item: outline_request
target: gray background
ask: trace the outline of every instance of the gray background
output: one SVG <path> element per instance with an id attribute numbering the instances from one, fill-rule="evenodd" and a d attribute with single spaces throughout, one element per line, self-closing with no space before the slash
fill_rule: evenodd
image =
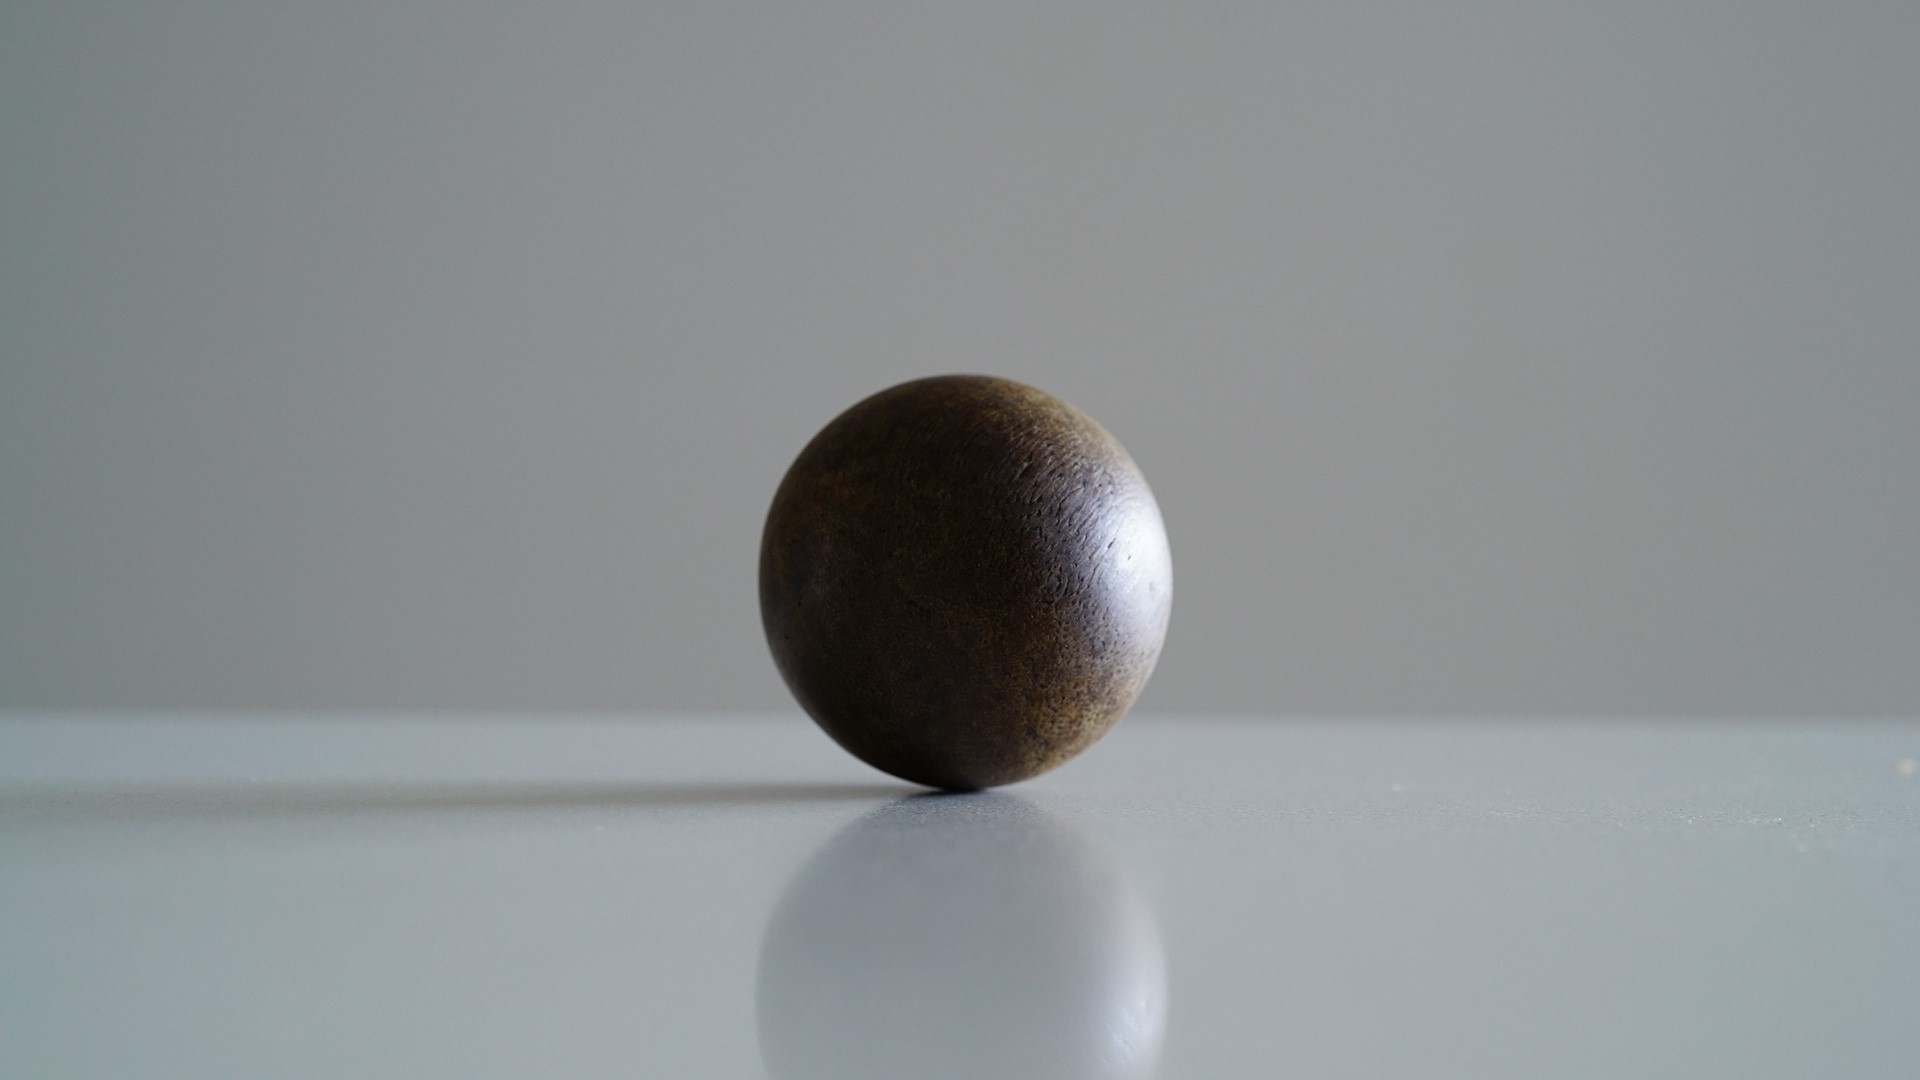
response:
<path id="1" fill-rule="evenodd" d="M 762 708 L 787 701 L 760 641 L 752 575 L 761 514 L 785 465 L 816 427 L 866 392 L 921 373 L 989 370 L 1061 393 L 1115 430 L 1149 474 L 1171 525 L 1178 586 L 1173 635 L 1143 708 L 1284 711 L 1920 713 L 1920 4 L 1304 4 L 152 3 L 0 2 L 0 706 Z"/>

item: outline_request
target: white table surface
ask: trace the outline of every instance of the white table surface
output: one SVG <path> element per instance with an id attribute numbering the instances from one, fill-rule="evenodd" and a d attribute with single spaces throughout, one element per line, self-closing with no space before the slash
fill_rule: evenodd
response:
<path id="1" fill-rule="evenodd" d="M 1920 1076 L 1920 722 L 1196 720 L 1137 716 L 1067 768 L 993 795 L 923 797 L 846 757 L 798 713 L 763 717 L 164 716 L 0 719 L 0 1077 L 386 1078 L 1029 1077 L 1915 1078 Z"/>

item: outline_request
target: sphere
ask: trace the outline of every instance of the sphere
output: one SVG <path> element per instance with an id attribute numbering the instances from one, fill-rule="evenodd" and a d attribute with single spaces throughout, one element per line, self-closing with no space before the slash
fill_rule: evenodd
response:
<path id="1" fill-rule="evenodd" d="M 1152 911 L 1116 860 L 1082 831 L 1015 797 L 989 794 L 959 797 L 916 796 L 883 807 L 849 825 L 809 859 L 783 893 L 763 938 L 755 987 L 760 1050 L 772 1080 L 935 1080 L 990 1077 L 1010 1080 L 1146 1080 L 1154 1074 L 1165 1034 L 1169 990 L 1165 954 Z"/>
<path id="2" fill-rule="evenodd" d="M 1149 677 L 1164 641 L 1171 603 L 1171 559 L 1160 511 L 1139 469 L 1114 437 L 1065 401 L 1014 381 L 982 376 L 945 376 L 912 381 L 874 394 L 835 418 L 801 451 L 776 492 L 762 538 L 759 585 L 763 624 L 776 664 L 800 704 L 837 743 L 878 770 L 933 788 L 972 790 L 1019 781 L 1053 768 L 1095 743 L 1128 710 Z"/>

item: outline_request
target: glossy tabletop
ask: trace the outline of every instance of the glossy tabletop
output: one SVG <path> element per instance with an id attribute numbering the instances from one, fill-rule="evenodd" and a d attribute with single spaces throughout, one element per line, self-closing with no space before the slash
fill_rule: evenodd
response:
<path id="1" fill-rule="evenodd" d="M 1550 1077 L 1917 1077 L 1920 1063 L 1920 722 L 1131 718 L 1086 756 L 1041 779 L 982 796 L 927 796 L 860 766 L 797 714 L 772 716 L 153 716 L 0 718 L 0 1076 L 43 1078 L 993 1078 Z"/>

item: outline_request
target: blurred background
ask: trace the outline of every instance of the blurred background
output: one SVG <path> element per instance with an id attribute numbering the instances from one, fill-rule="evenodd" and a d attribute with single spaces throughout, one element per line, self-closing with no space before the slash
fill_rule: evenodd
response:
<path id="1" fill-rule="evenodd" d="M 1920 6 L 1908 2 L 928 4 L 349 2 L 10 0 L 0 7 L 0 706 L 17 708 L 790 709 L 760 636 L 754 578 L 761 517 L 784 469 L 813 431 L 860 396 L 915 375 L 969 370 L 1016 377 L 1074 401 L 1122 438 L 1156 487 L 1175 546 L 1175 625 L 1142 709 L 1193 712 L 1859 714 L 1920 713 Z"/>

